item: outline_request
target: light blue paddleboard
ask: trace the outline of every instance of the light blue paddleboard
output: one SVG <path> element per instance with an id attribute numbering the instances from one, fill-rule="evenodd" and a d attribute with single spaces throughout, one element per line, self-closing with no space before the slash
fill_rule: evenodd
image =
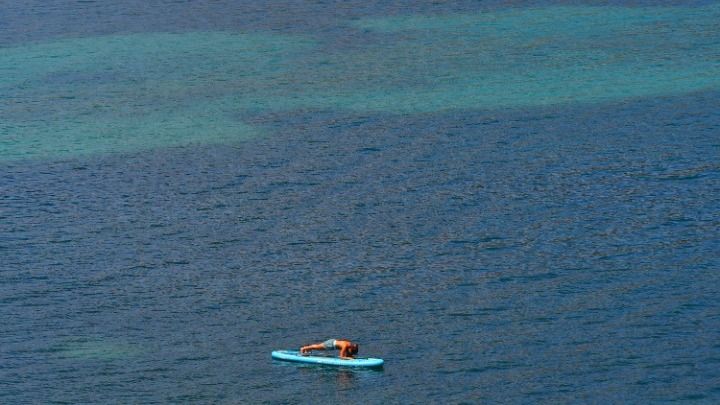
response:
<path id="1" fill-rule="evenodd" d="M 348 360 L 337 357 L 324 356 L 302 355 L 298 350 L 278 350 L 272 352 L 272 358 L 279 360 L 305 363 L 329 365 L 337 366 L 360 367 L 381 367 L 384 363 L 384 359 L 374 358 L 356 358 Z"/>

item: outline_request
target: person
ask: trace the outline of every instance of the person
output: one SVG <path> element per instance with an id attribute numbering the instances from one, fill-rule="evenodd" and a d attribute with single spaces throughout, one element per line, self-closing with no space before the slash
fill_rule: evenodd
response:
<path id="1" fill-rule="evenodd" d="M 357 354 L 359 349 L 358 344 L 345 340 L 330 339 L 320 343 L 308 345 L 301 347 L 300 351 L 302 354 L 306 354 L 313 350 L 331 350 L 336 349 L 340 350 L 339 358 L 349 360 L 354 358 L 353 356 Z"/>

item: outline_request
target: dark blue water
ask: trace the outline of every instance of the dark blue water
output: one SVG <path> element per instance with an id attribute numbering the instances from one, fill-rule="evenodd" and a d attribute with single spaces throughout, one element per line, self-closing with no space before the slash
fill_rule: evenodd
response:
<path id="1" fill-rule="evenodd" d="M 235 141 L 149 142 L 149 148 L 103 148 L 84 138 L 52 138 L 56 123 L 26 133 L 53 105 L 38 87 L 5 84 L 1 130 L 0 197 L 0 403 L 123 403 L 180 402 L 213 403 L 270 402 L 355 403 L 718 402 L 720 398 L 720 108 L 720 92 L 710 80 L 703 91 L 663 88 L 662 94 L 573 99 L 490 109 L 494 99 L 449 109 L 423 107 L 382 111 L 375 105 L 364 110 L 340 98 L 336 108 L 316 104 L 239 110 L 234 116 L 264 135 Z M 3 4 L 0 37 L 7 48 L 67 38 L 117 34 L 225 30 L 299 33 L 336 48 L 353 48 L 384 39 L 342 28 L 342 21 L 391 15 L 471 13 L 508 6 L 498 2 L 480 7 L 472 2 L 325 3 L 183 2 L 56 2 Z M 360 371 L 279 363 L 270 359 L 270 352 L 335 337 L 359 341 L 361 355 L 385 358 L 385 369 Z M 105 96 L 83 94 L 62 105 L 76 116 Z M 41 153 L 15 140 L 30 136 L 54 145 Z M 61 76 L 62 90 L 80 88 L 76 78 Z M 299 74 L 288 78 L 293 85 L 306 86 Z M 717 38 L 717 28 L 704 31 L 704 38 Z M 173 109 L 165 105 L 153 120 Z M 711 63 L 717 53 L 702 53 Z M 65 141 L 67 151 L 53 153 Z M 123 95 L 131 90 L 113 85 Z"/>

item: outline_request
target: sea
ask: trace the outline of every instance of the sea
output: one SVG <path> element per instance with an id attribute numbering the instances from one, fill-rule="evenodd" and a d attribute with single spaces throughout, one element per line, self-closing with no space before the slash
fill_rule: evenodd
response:
<path id="1" fill-rule="evenodd" d="M 160 403 L 399 404 L 720 403 L 720 1 L 311 0 L 1 0 L 0 5 L 0 404 Z M 272 360 L 270 353 L 332 338 L 357 341 L 360 355 L 385 359 L 380 370 L 309 366 Z"/>

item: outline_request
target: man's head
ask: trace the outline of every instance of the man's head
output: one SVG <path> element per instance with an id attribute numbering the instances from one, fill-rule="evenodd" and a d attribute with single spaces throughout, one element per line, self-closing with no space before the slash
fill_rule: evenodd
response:
<path id="1" fill-rule="evenodd" d="M 354 355 L 356 355 L 358 352 L 359 348 L 358 344 L 354 343 L 351 343 L 348 348 L 348 350 L 349 354 Z"/>

